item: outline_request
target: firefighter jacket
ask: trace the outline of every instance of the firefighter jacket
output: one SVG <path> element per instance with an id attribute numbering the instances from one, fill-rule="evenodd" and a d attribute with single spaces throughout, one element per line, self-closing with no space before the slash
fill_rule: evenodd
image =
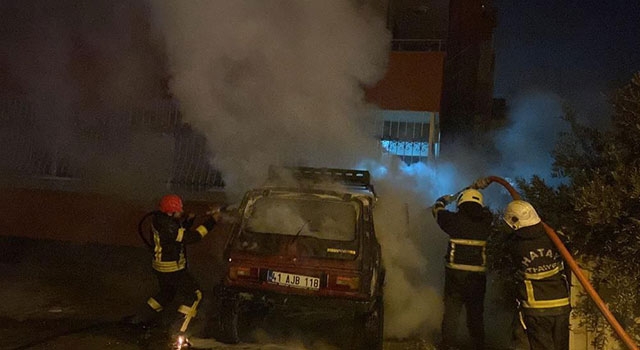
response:
<path id="1" fill-rule="evenodd" d="M 186 262 L 185 244 L 195 243 L 201 240 L 215 226 L 215 220 L 210 217 L 201 225 L 194 229 L 191 228 L 192 221 L 188 220 L 182 222 L 164 213 L 158 211 L 153 213 L 152 227 L 152 231 L 154 246 L 154 255 L 152 263 L 152 267 L 159 272 L 175 272 L 186 268 Z"/>
<path id="2" fill-rule="evenodd" d="M 541 222 L 535 225 L 521 228 L 515 231 L 513 249 L 515 262 L 519 265 L 516 277 L 518 281 L 517 292 L 518 300 L 523 312 L 530 315 L 557 315 L 569 312 L 570 308 L 568 283 L 564 271 L 563 260 L 553 243 L 547 235 Z"/>
<path id="3" fill-rule="evenodd" d="M 445 265 L 448 269 L 476 272 L 486 272 L 486 241 L 491 231 L 491 226 L 493 218 L 489 210 L 475 203 L 462 203 L 459 207 L 457 212 L 452 212 L 444 209 L 444 203 L 437 200 L 433 210 L 433 214 L 438 224 L 443 231 L 449 235 L 449 239 L 447 253 L 445 257 Z"/>

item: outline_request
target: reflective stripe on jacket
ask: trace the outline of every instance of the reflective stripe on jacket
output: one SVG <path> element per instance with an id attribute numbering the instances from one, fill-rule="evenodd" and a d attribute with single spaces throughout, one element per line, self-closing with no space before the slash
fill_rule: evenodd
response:
<path id="1" fill-rule="evenodd" d="M 486 241 L 481 240 L 459 239 L 451 238 L 449 241 L 449 245 L 446 263 L 445 264 L 446 267 L 458 270 L 477 272 L 482 272 L 486 271 Z M 461 254 L 464 254 L 464 258 L 460 258 Z M 456 257 L 457 250 L 458 252 Z"/>
<path id="2" fill-rule="evenodd" d="M 527 300 L 521 300 L 522 307 L 530 309 L 544 309 L 560 307 L 564 306 L 568 306 L 570 303 L 568 296 L 564 297 L 549 299 L 541 299 L 543 296 L 539 296 L 536 300 L 536 294 L 545 294 L 544 284 L 536 283 L 535 284 L 530 280 L 524 280 L 524 284 L 526 292 Z M 538 290 L 538 293 L 535 291 Z"/>
<path id="3" fill-rule="evenodd" d="M 445 257 L 445 266 L 451 269 L 475 272 L 486 272 L 486 240 L 491 231 L 492 216 L 488 209 L 484 208 L 477 204 L 473 203 L 464 203 L 459 207 L 457 212 L 452 212 L 444 209 L 444 203 L 436 202 L 432 212 L 439 226 L 449 237 L 449 241 L 447 253 Z M 470 204 L 470 206 L 465 206 L 465 204 Z"/>
<path id="4" fill-rule="evenodd" d="M 181 222 L 174 218 L 161 212 L 156 212 L 153 217 L 152 228 L 154 247 L 154 255 L 152 263 L 152 267 L 159 272 L 174 272 L 186 268 L 187 262 L 184 246 L 184 244 L 197 242 L 203 238 L 215 225 L 213 218 L 209 218 L 201 225 L 194 229 L 182 227 Z"/>
<path id="5" fill-rule="evenodd" d="M 524 312 L 529 314 L 540 312 L 547 313 L 557 311 L 558 313 L 567 311 L 570 305 L 568 284 L 564 272 L 564 266 L 561 256 L 547 235 L 541 223 L 536 225 L 519 229 L 515 232 L 514 241 L 514 258 L 518 264 L 518 278 L 520 282 L 518 286 L 518 298 Z"/>

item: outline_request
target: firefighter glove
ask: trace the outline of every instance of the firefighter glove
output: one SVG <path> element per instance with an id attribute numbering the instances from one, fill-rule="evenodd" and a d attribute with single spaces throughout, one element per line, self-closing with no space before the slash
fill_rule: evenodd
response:
<path id="1" fill-rule="evenodd" d="M 207 214 L 208 214 L 217 222 L 219 222 L 222 216 L 221 207 L 217 206 L 213 207 L 212 206 L 208 212 L 207 210 Z"/>
<path id="2" fill-rule="evenodd" d="M 440 202 L 444 204 L 445 206 L 451 203 L 456 199 L 454 195 L 445 195 L 437 199 L 437 202 Z"/>

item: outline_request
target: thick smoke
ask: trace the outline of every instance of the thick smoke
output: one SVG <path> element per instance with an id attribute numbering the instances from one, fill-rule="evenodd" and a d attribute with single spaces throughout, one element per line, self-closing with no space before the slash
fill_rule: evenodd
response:
<path id="1" fill-rule="evenodd" d="M 434 266 L 441 266 L 439 259 L 427 259 L 426 256 L 441 256 L 435 242 L 443 243 L 445 238 L 429 227 L 428 210 L 432 191 L 441 181 L 454 188 L 454 180 L 435 180 L 426 169 L 416 170 L 402 166 L 400 162 L 380 164 L 379 147 L 368 124 L 372 117 L 363 99 L 363 86 L 373 84 L 383 75 L 388 54 L 389 34 L 385 29 L 383 20 L 364 8 L 355 7 L 348 1 L 303 2 L 297 1 L 260 2 L 237 1 L 188 3 L 160 2 L 155 8 L 157 24 L 166 38 L 172 79 L 171 91 L 179 100 L 186 119 L 205 133 L 215 153 L 214 164 L 224 172 L 228 191 L 239 193 L 262 182 L 268 165 L 301 165 L 335 167 L 363 167 L 372 170 L 381 196 L 376 220 L 387 270 L 386 305 L 386 334 L 393 337 L 422 335 L 438 328 L 441 311 L 439 292 L 441 271 L 428 276 Z"/>
<path id="2" fill-rule="evenodd" d="M 389 268 L 388 281 L 385 293 L 391 300 L 388 307 L 391 311 L 386 320 L 387 335 L 401 337 L 419 334 L 429 339 L 439 328 L 442 315 L 441 295 L 444 270 L 442 262 L 446 246 L 446 234 L 440 230 L 430 214 L 429 206 L 441 195 L 455 193 L 469 185 L 479 177 L 494 175 L 510 180 L 538 175 L 551 184 L 558 184 L 561 180 L 551 177 L 552 151 L 560 132 L 568 127 L 562 119 L 563 101 L 559 96 L 548 91 L 527 91 L 514 100 L 508 113 L 508 124 L 491 135 L 463 135 L 450 144 L 442 146 L 442 157 L 426 165 L 422 163 L 406 166 L 399 164 L 363 164 L 365 168 L 371 169 L 376 176 L 381 194 L 394 194 L 390 196 L 381 195 L 379 210 L 384 219 L 377 222 L 384 234 L 381 238 Z M 500 296 L 503 292 L 490 273 L 488 277 L 485 320 L 488 343 L 507 344 L 509 335 L 498 330 L 510 327 L 511 317 L 510 310 L 505 310 Z M 494 184 L 483 191 L 486 205 L 495 213 L 499 213 L 512 198 L 502 186 Z"/>
<path id="3" fill-rule="evenodd" d="M 496 170 L 511 178 L 520 177 L 527 179 L 534 175 L 539 175 L 551 184 L 556 185 L 562 180 L 551 177 L 552 153 L 560 132 L 568 130 L 568 124 L 563 119 L 564 112 L 563 107 L 563 101 L 558 95 L 548 91 L 535 90 L 525 92 L 514 98 L 509 114 L 509 125 L 497 132 L 494 138 L 496 146 L 500 150 L 501 158 L 499 163 L 495 165 Z"/>
<path id="4" fill-rule="evenodd" d="M 454 193 L 470 184 L 475 178 L 491 174 L 508 177 L 545 173 L 551 161 L 546 155 L 559 125 L 560 106 L 558 97 L 538 92 L 518 99 L 511 112 L 513 123 L 496 137 L 501 159 L 489 155 L 485 148 L 466 145 L 443 145 L 442 159 L 434 163 L 408 166 L 394 159 L 380 160 L 378 142 L 373 137 L 371 106 L 364 102 L 363 87 L 375 84 L 384 74 L 390 38 L 383 19 L 368 8 L 354 6 L 358 1 L 335 0 L 313 1 L 284 0 L 268 1 L 153 1 L 152 6 L 153 23 L 163 39 L 161 45 L 148 25 L 150 14 L 145 2 L 133 0 L 99 1 L 8 1 L 0 5 L 3 15 L 0 51 L 0 94 L 27 98 L 36 110 L 35 131 L 30 131 L 49 151 L 67 154 L 78 164 L 90 162 L 98 166 L 92 175 L 113 190 L 142 191 L 141 184 L 160 183 L 166 178 L 150 179 L 155 175 L 167 175 L 168 153 L 157 149 L 158 143 L 172 149 L 172 135 L 123 133 L 118 127 L 104 134 L 101 142 L 87 147 L 89 135 L 78 130 L 103 131 L 107 120 L 112 125 L 129 117 L 130 105 L 164 97 L 162 79 L 169 73 L 171 93 L 179 100 L 185 120 L 204 132 L 214 153 L 213 164 L 223 172 L 230 197 L 237 198 L 246 188 L 262 183 L 269 165 L 300 165 L 370 169 L 380 198 L 376 212 L 377 233 L 382 244 L 387 273 L 386 296 L 386 334 L 390 337 L 429 336 L 438 330 L 441 317 L 442 261 L 447 239 L 434 222 L 428 208 L 439 195 Z"/>
<path id="5" fill-rule="evenodd" d="M 179 99 L 185 119 L 205 133 L 215 154 L 214 163 L 225 175 L 226 189 L 236 194 L 263 181 L 268 165 L 309 165 L 351 167 L 362 157 L 369 158 L 378 148 L 371 134 L 369 108 L 364 102 L 363 85 L 371 85 L 381 78 L 386 62 L 390 36 L 385 28 L 383 19 L 364 8 L 357 8 L 349 1 L 338 0 L 317 2 L 303 1 L 245 1 L 175 2 L 156 2 L 154 7 L 158 26 L 166 39 L 168 49 L 171 92 Z"/>
<path id="6" fill-rule="evenodd" d="M 419 335 L 423 337 L 431 337 L 434 331 L 438 329 L 442 313 L 441 297 L 440 293 L 442 285 L 441 277 L 443 273 L 441 259 L 445 246 L 445 237 L 432 220 L 428 207 L 434 198 L 429 198 L 434 191 L 436 181 L 421 169 L 414 173 L 412 169 L 425 166 L 418 163 L 411 168 L 398 163 L 387 167 L 385 175 L 378 174 L 376 186 L 380 193 L 379 205 L 377 209 L 376 221 L 378 234 L 383 250 L 383 259 L 387 268 L 385 292 L 386 303 L 385 332 L 387 336 L 403 338 Z"/>
<path id="7" fill-rule="evenodd" d="M 557 99 L 543 95 L 518 101 L 514 110 L 515 122 L 502 133 L 496 149 L 505 150 L 503 159 L 495 156 L 496 147 L 464 143 L 449 146 L 445 155 L 439 162 L 409 166 L 391 158 L 380 160 L 378 145 L 368 121 L 374 119 L 363 99 L 363 86 L 374 84 L 384 73 L 389 37 L 382 20 L 366 9 L 355 7 L 348 1 L 302 2 L 298 1 L 259 2 L 251 1 L 186 3 L 158 2 L 154 8 L 156 24 L 166 39 L 169 61 L 171 92 L 179 99 L 185 119 L 204 132 L 215 154 L 213 162 L 225 175 L 226 189 L 232 197 L 263 181 L 268 165 L 296 165 L 363 168 L 372 171 L 380 197 L 376 217 L 377 229 L 388 271 L 385 291 L 386 309 L 386 335 L 390 337 L 430 336 L 437 332 L 441 318 L 442 257 L 446 247 L 446 236 L 433 221 L 429 207 L 438 196 L 456 192 L 472 183 L 477 177 L 492 175 L 512 177 L 531 175 L 530 160 L 523 157 L 547 148 L 547 136 L 554 132 L 549 123 L 558 111 Z M 521 142 L 530 131 L 536 131 L 536 141 Z M 533 164 L 549 168 L 548 157 Z M 542 98 L 544 110 L 532 110 Z M 506 137 L 516 131 L 520 136 L 510 141 Z"/>

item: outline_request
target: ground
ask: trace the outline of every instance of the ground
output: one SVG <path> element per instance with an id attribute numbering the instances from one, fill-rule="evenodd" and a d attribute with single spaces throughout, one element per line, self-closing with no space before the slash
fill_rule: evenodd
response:
<path id="1" fill-rule="evenodd" d="M 120 319 L 134 310 L 155 291 L 155 281 L 149 266 L 149 253 L 144 247 L 139 247 L 81 243 L 8 236 L 0 236 L 0 307 L 0 349 L 30 350 L 51 349 L 114 349 L 118 350 L 157 349 L 158 331 L 142 332 L 119 323 Z M 266 330 L 259 330 L 247 336 L 241 344 L 230 346 L 205 337 L 207 325 L 199 316 L 190 328 L 201 337 L 193 338 L 193 344 L 199 348 L 210 349 L 338 349 L 344 344 L 335 340 L 345 336 L 340 331 L 347 332 L 348 326 L 335 328 L 332 322 L 318 321 L 311 325 L 297 324 L 294 328 L 281 319 L 273 319 L 263 322 Z M 192 261 L 194 273 L 203 284 L 208 285 L 217 278 L 220 269 L 216 263 L 203 264 L 203 254 L 198 254 L 200 260 Z M 433 349 L 432 345 L 421 339 L 396 341 L 385 341 L 385 350 L 408 349 Z M 205 312 L 212 309 L 211 303 L 204 303 L 200 309 Z M 208 288 L 204 288 L 206 297 L 209 293 Z"/>

